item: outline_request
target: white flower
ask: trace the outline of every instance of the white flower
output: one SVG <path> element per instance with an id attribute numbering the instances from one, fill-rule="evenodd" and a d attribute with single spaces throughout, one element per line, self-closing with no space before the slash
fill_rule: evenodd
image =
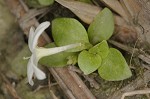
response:
<path id="1" fill-rule="evenodd" d="M 38 39 L 45 29 L 49 27 L 48 26 L 51 24 L 48 22 L 44 22 L 40 24 L 36 29 L 35 31 L 33 27 L 30 28 L 29 38 L 28 41 L 28 45 L 30 50 L 32 53 L 32 54 L 28 63 L 27 68 L 27 75 L 29 84 L 33 86 L 34 84 L 33 80 L 32 79 L 32 78 L 34 74 L 36 78 L 37 77 L 38 80 L 42 80 L 46 78 L 46 76 L 44 72 L 42 71 L 37 67 L 39 59 L 45 56 L 48 56 L 54 54 L 70 49 L 74 48 L 78 46 L 82 46 L 81 45 L 80 43 L 72 44 L 60 47 L 50 48 L 39 47 L 37 46 L 38 40 Z"/>

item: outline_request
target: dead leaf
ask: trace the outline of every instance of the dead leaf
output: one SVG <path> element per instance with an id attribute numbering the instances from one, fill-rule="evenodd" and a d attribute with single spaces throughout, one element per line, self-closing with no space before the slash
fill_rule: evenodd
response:
<path id="1" fill-rule="evenodd" d="M 88 24 L 90 24 L 93 20 L 96 15 L 100 12 L 101 8 L 98 7 L 93 5 L 77 1 L 74 1 L 70 0 L 72 1 L 64 0 L 54 0 L 56 1 L 65 7 L 69 9 L 75 14 L 83 21 Z"/>
<path id="2" fill-rule="evenodd" d="M 127 21 L 129 20 L 128 18 L 128 14 L 127 16 L 128 12 L 127 14 L 124 9 L 118 0 L 99 0 L 104 3 L 116 12 L 121 16 Z"/>
<path id="3" fill-rule="evenodd" d="M 150 12 L 150 8 L 149 4 L 150 6 L 150 1 L 148 0 L 123 0 L 119 2 L 121 2 L 125 5 L 128 11 L 131 15 L 131 18 L 129 18 L 133 20 L 131 20 L 136 27 L 137 33 L 138 33 L 138 37 L 144 42 L 146 41 L 147 42 L 150 44 L 150 30 L 149 32 L 150 28 L 149 29 L 150 23 L 149 25 L 150 21 L 150 15 L 149 17 Z"/>

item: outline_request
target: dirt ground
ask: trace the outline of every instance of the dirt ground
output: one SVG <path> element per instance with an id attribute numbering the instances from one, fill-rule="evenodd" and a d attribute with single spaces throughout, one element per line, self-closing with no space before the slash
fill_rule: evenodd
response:
<path id="1" fill-rule="evenodd" d="M 27 64 L 28 60 L 25 60 L 24 57 L 26 57 L 30 56 L 30 52 L 27 45 L 27 41 L 26 37 L 23 32 L 20 28 L 16 18 L 10 11 L 4 1 L 5 0 L 0 0 L 0 53 L 0 99 L 67 99 L 66 97 L 58 85 L 58 84 L 53 83 L 55 84 L 50 89 L 47 83 L 47 79 L 46 78 L 45 83 L 36 81 L 38 83 L 34 85 L 36 86 L 31 87 L 27 82 L 26 73 Z M 132 65 L 130 67 L 132 71 L 133 75 L 130 79 L 124 81 L 116 82 L 111 82 L 105 81 L 99 78 L 97 78 L 97 74 L 89 75 L 94 78 L 96 82 L 98 82 L 100 88 L 96 89 L 92 87 L 91 86 L 88 81 L 85 81 L 86 84 L 91 91 L 96 97 L 98 99 L 106 99 L 106 97 L 109 99 L 116 99 L 113 97 L 117 97 L 120 93 L 128 90 L 130 91 L 144 89 L 149 89 L 150 85 L 149 80 L 150 82 L 150 74 L 149 70 L 150 70 L 149 64 L 145 66 L 145 62 L 148 62 L 149 60 L 143 61 L 147 58 L 143 58 L 142 56 L 134 55 L 137 57 L 133 57 L 132 61 Z M 146 42 L 144 46 L 143 43 L 138 43 L 137 45 L 142 51 L 143 49 L 149 53 L 150 55 L 150 51 L 149 49 L 150 47 Z M 139 95 L 127 98 L 128 99 L 150 99 L 150 98 L 149 94 Z M 125 53 L 124 55 L 128 62 L 130 63 L 132 53 L 124 51 L 125 47 L 123 45 L 124 48 L 122 52 Z M 150 41 L 148 32 L 145 37 L 149 43 Z M 68 13 L 68 9 L 62 16 L 67 16 L 69 12 Z M 59 10 L 54 10 L 53 8 L 54 13 L 59 14 Z M 72 12 L 70 16 L 75 17 L 73 13 L 72 15 Z M 42 20 L 47 20 L 47 16 L 46 18 Z M 149 27 L 145 27 L 148 29 L 149 31 Z M 48 20 L 52 20 L 51 18 Z M 61 7 L 64 9 L 66 8 Z"/>

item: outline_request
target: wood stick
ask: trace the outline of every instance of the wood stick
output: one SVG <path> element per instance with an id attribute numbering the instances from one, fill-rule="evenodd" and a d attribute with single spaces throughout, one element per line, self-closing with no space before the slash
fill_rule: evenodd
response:
<path id="1" fill-rule="evenodd" d="M 118 47 L 118 48 L 122 48 L 121 49 L 126 51 L 131 54 L 134 52 L 134 54 L 138 56 L 140 59 L 149 64 L 150 64 L 150 57 L 149 59 L 150 55 L 145 54 L 147 53 L 142 54 L 144 53 L 139 50 L 140 49 L 130 47 L 115 41 L 111 40 L 109 40 L 110 43 Z"/>
<path id="2" fill-rule="evenodd" d="M 85 75 L 80 69 L 75 66 L 69 66 L 69 68 L 68 69 L 72 71 L 74 71 L 78 73 L 86 79 L 84 80 L 87 80 L 90 84 L 90 86 L 96 88 L 94 89 L 99 89 L 100 87 L 99 83 L 98 83 L 94 80 L 95 79 L 88 76 L 90 75 Z"/>
<path id="3" fill-rule="evenodd" d="M 123 94 L 123 93 L 131 91 L 133 91 L 138 88 L 141 87 L 145 87 L 145 85 L 150 81 L 150 77 L 149 74 L 150 76 L 150 71 L 148 70 L 144 72 L 143 77 L 139 77 L 135 79 L 135 80 L 131 82 L 127 85 L 121 89 L 117 91 L 107 99 L 120 99 Z"/>
<path id="4" fill-rule="evenodd" d="M 150 89 L 146 89 L 144 90 L 137 90 L 129 92 L 127 92 L 123 93 L 122 97 L 120 98 L 123 99 L 127 96 L 131 96 L 141 94 L 149 94 L 150 93 Z"/>
<path id="5" fill-rule="evenodd" d="M 9 81 L 5 76 L 6 75 L 3 75 L 0 71 L 0 75 L 5 84 L 6 89 L 7 89 L 11 96 L 13 96 L 14 99 L 21 99 L 19 95 L 18 95 L 16 91 L 13 87 L 11 83 Z"/>

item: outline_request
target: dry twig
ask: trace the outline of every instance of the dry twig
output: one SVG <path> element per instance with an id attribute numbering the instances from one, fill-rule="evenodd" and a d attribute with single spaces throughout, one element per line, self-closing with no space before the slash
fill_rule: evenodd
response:
<path id="1" fill-rule="evenodd" d="M 149 94 L 150 93 L 150 89 L 146 89 L 144 90 L 134 90 L 136 91 L 127 92 L 123 93 L 122 97 L 120 98 L 123 99 L 127 96 L 131 96 L 139 94 Z"/>
<path id="2" fill-rule="evenodd" d="M 84 75 L 82 71 L 76 67 L 74 66 L 69 66 L 69 68 L 71 71 L 75 71 L 76 72 L 83 76 L 90 84 L 90 86 L 96 88 L 94 89 L 99 89 L 100 87 L 100 85 L 94 80 L 95 79 L 88 76 L 89 75 Z"/>
<path id="3" fill-rule="evenodd" d="M 148 70 L 149 71 L 145 71 L 142 78 L 141 77 L 137 77 L 134 81 L 131 82 L 127 85 L 121 89 L 117 91 L 112 95 L 107 99 L 120 99 L 123 93 L 131 91 L 133 91 L 138 88 L 141 87 L 145 87 L 145 85 L 150 81 L 150 77 L 149 74 L 150 76 L 150 71 Z"/>
<path id="4" fill-rule="evenodd" d="M 48 83 L 49 91 L 53 99 L 59 99 L 57 97 L 51 89 L 51 85 L 52 87 L 50 79 L 50 73 L 48 76 Z"/>
<path id="5" fill-rule="evenodd" d="M 8 91 L 9 92 L 11 96 L 13 96 L 14 99 L 21 99 L 20 96 L 19 96 L 14 88 L 7 78 L 6 79 L 5 75 L 3 75 L 0 71 L 0 75 L 2 79 L 5 83 L 5 86 Z"/>
<path id="6" fill-rule="evenodd" d="M 135 54 L 136 55 L 143 61 L 147 63 L 148 64 L 150 64 L 150 57 L 149 59 L 150 55 L 147 54 L 142 52 L 142 51 L 136 48 L 133 48 L 120 43 L 112 40 L 109 40 L 109 44 L 110 43 L 118 47 L 118 48 L 122 48 L 121 49 L 126 51 L 131 54 L 134 52 Z"/>

